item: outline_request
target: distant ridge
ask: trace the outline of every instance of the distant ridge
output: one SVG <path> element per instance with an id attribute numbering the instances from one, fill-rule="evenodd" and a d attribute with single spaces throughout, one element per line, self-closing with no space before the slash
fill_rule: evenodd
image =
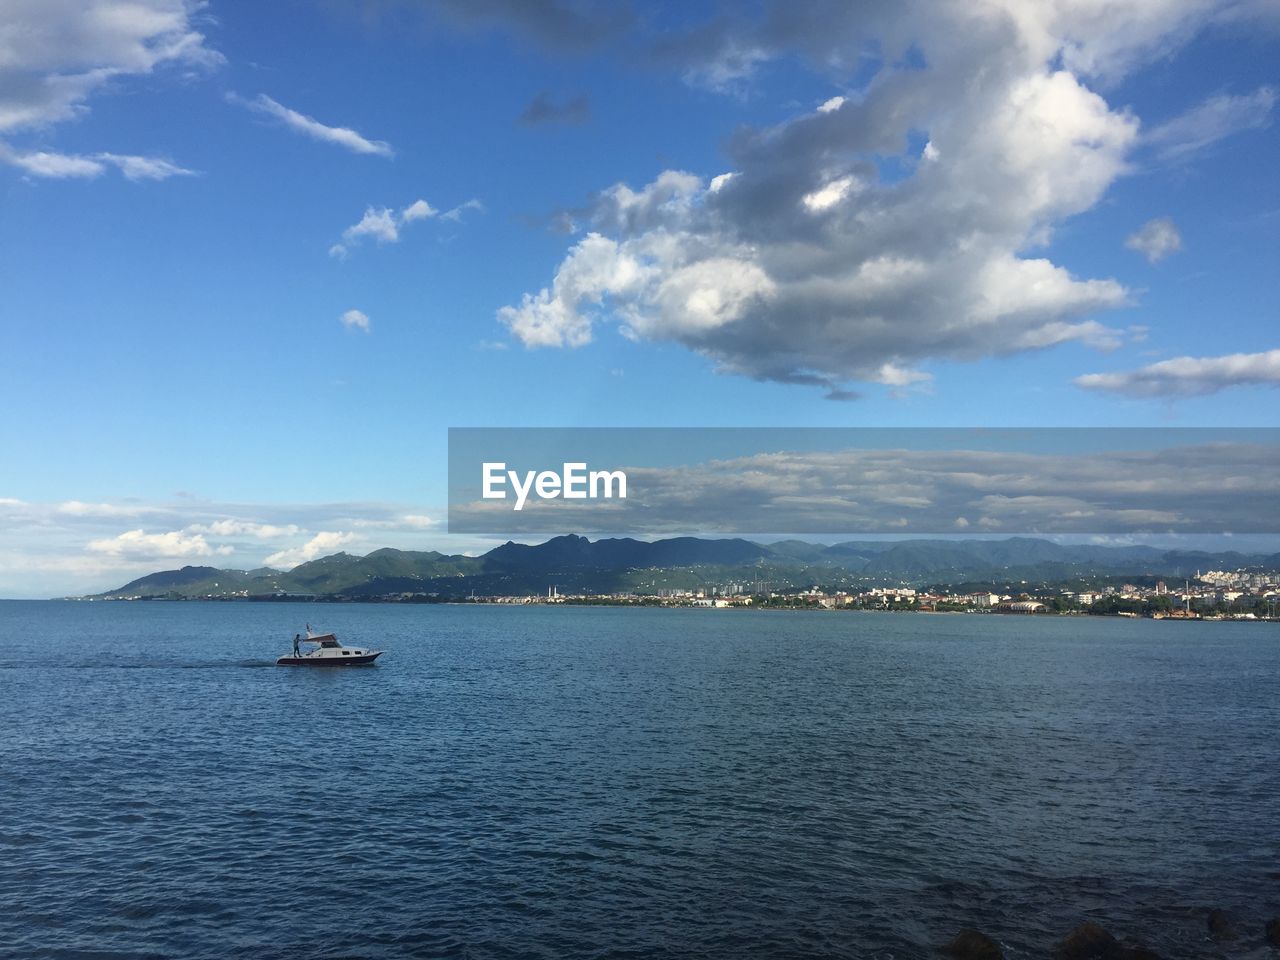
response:
<path id="1" fill-rule="evenodd" d="M 1117 576 L 1189 577 L 1198 569 L 1280 568 L 1280 555 L 1248 555 L 1232 552 L 1163 551 L 1149 546 L 1064 545 L 1041 539 L 854 541 L 828 545 L 791 540 L 765 545 L 741 539 L 670 538 L 651 542 L 622 537 L 592 541 L 578 535 L 563 535 L 533 546 L 508 542 L 478 557 L 382 548 L 362 557 L 342 552 L 304 563 L 287 572 L 268 569 L 241 571 L 194 565 L 150 574 L 96 597 L 170 597 L 299 596 L 367 598 L 406 593 L 450 597 L 542 594 L 553 584 L 563 593 L 614 593 L 726 584 L 771 584 L 774 589 L 822 584 L 891 583 L 908 585 L 1015 581 L 1056 582 L 1074 578 Z"/>

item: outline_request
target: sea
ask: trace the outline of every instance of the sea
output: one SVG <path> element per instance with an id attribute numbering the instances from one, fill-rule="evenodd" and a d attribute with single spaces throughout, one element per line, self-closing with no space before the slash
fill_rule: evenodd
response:
<path id="1" fill-rule="evenodd" d="M 0 956 L 7 958 L 556 958 L 927 958 L 965 926 L 995 937 L 1009 958 L 1047 957 L 1068 930 L 1088 919 L 1167 958 L 1271 957 L 1262 925 L 1280 912 L 1280 624 L 982 615 L 474 605 L 0 601 Z M 385 653 L 375 667 L 328 670 L 274 666 L 304 623 Z M 1216 942 L 1205 927 L 1209 908 L 1227 910 L 1238 938 Z"/>

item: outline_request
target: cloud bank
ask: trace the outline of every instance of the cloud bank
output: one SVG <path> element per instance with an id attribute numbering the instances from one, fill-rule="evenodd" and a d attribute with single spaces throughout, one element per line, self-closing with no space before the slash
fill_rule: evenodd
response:
<path id="1" fill-rule="evenodd" d="M 610 464 L 627 474 L 627 499 L 602 500 L 529 499 L 518 514 L 507 501 L 463 497 L 450 501 L 449 530 L 463 533 L 546 534 L 570 531 L 658 536 L 690 533 L 945 534 L 963 531 L 1006 534 L 1278 533 L 1280 518 L 1270 506 L 1280 495 L 1280 443 L 1223 442 L 1150 450 L 1105 450 L 1083 453 L 961 449 L 853 449 L 817 452 L 786 450 L 671 466 Z"/>
<path id="2" fill-rule="evenodd" d="M 228 504 L 181 498 L 168 503 L 127 500 L 105 502 L 72 500 L 48 504 L 0 495 L 0 597 L 87 593 L 114 587 L 143 574 L 190 564 L 252 569 L 267 565 L 287 567 L 342 548 L 363 552 L 385 546 L 426 550 L 426 537 L 439 537 L 440 525 L 424 508 L 384 503 L 277 504 Z M 471 544 L 462 540 L 454 549 Z"/>

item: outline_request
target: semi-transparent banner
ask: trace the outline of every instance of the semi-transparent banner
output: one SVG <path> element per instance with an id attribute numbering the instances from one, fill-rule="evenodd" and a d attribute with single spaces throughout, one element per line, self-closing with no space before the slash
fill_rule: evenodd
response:
<path id="1" fill-rule="evenodd" d="M 454 428 L 449 431 L 449 531 L 456 533 L 677 535 L 747 533 L 761 534 L 1280 533 L 1280 429 L 1198 429 L 588 428 Z"/>

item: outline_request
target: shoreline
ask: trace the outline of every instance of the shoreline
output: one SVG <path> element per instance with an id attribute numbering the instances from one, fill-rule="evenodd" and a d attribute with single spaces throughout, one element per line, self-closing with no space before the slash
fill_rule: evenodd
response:
<path id="1" fill-rule="evenodd" d="M 740 603 L 714 607 L 690 603 L 673 603 L 650 598 L 636 600 L 612 599 L 599 600 L 562 598 L 553 601 L 525 598 L 477 598 L 421 599 L 417 598 L 280 596 L 246 597 L 115 597 L 85 596 L 80 597 L 28 598 L 0 598 L 7 602 L 130 603 L 247 603 L 356 604 L 421 606 L 426 605 L 492 607 L 573 607 L 754 612 L 773 613 L 850 614 L 888 613 L 939 616 L 989 616 L 1027 618 L 1088 618 L 1166 622 L 1190 622 L 1277 623 L 1280 618 L 1254 615 L 1162 616 L 1122 612 L 1095 613 L 1085 610 L 1048 611 L 1021 611 L 973 608 L 940 610 L 936 609 L 798 606 Z"/>

